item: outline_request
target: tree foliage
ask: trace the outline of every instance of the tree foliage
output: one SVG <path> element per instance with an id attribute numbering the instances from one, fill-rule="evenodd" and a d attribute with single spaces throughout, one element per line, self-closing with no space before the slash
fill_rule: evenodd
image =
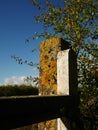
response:
<path id="1" fill-rule="evenodd" d="M 49 37 L 47 36 L 53 35 L 53 36 L 59 33 L 59 37 L 60 36 L 68 40 L 72 43 L 74 43 L 74 46 L 77 46 L 84 47 L 85 37 L 86 39 L 93 38 L 98 38 L 96 37 L 98 34 L 98 21 L 97 17 L 98 13 L 98 4 L 97 0 L 75 0 L 77 1 L 71 0 L 62 0 L 58 3 L 58 0 L 57 1 L 58 4 L 55 3 L 55 1 L 51 0 L 45 0 L 47 5 L 41 5 L 41 2 L 39 6 L 38 7 L 38 2 L 40 1 L 37 0 L 36 3 L 37 3 L 37 7 L 41 10 L 42 13 L 40 15 L 36 16 L 35 17 L 36 22 L 42 22 L 43 24 L 44 29 L 44 33 L 39 34 L 39 36 L 44 36 Z M 52 34 L 49 32 L 51 32 L 50 29 L 52 29 Z M 32 0 L 33 2 L 34 4 L 34 0 Z M 38 34 L 37 32 L 36 34 Z M 43 1 L 42 3 L 43 4 Z M 39 7 L 40 6 L 40 9 Z"/>
<path id="2" fill-rule="evenodd" d="M 38 23 L 42 23 L 43 25 L 43 32 L 41 33 L 36 32 L 33 37 L 41 37 L 48 38 L 52 36 L 57 36 L 61 37 L 70 43 L 72 47 L 76 52 L 78 59 L 77 58 L 78 68 L 78 83 L 80 94 L 80 111 L 83 116 L 81 117 L 87 117 L 93 121 L 93 117 L 98 120 L 98 111 L 96 111 L 96 107 L 98 107 L 98 95 L 97 97 L 98 89 L 98 42 L 97 44 L 98 38 L 98 1 L 96 0 L 55 0 L 44 0 L 43 1 L 37 0 L 32 0 L 33 5 L 37 7 L 39 11 L 40 12 L 38 16 L 35 16 L 35 21 Z"/>

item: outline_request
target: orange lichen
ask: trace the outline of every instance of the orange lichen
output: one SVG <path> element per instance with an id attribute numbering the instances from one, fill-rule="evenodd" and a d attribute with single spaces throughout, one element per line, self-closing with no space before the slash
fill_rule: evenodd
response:
<path id="1" fill-rule="evenodd" d="M 56 62 L 57 58 L 57 54 L 59 50 L 59 46 L 61 45 L 61 39 L 57 37 L 53 37 L 49 39 L 48 39 L 45 41 L 41 42 L 40 47 L 40 67 L 41 73 L 40 71 L 41 81 L 42 87 L 44 86 L 45 89 L 46 87 L 48 92 L 49 91 L 48 87 L 49 88 L 51 89 L 49 90 L 54 90 L 56 94 L 57 75 L 57 60 Z M 55 83 L 55 87 L 53 87 L 54 85 Z"/>
<path id="2" fill-rule="evenodd" d="M 47 86 L 48 88 L 49 84 L 49 73 L 45 72 L 47 73 L 44 73 L 41 77 L 41 81 L 42 85 Z"/>
<path id="3" fill-rule="evenodd" d="M 53 86 L 53 90 L 56 91 L 57 89 L 57 84 L 54 84 Z"/>

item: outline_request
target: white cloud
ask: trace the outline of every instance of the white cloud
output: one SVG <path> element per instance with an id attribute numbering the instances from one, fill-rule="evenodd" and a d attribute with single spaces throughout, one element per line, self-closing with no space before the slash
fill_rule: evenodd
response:
<path id="1" fill-rule="evenodd" d="M 25 83 L 24 80 L 26 77 L 24 76 L 19 77 L 13 76 L 12 77 L 6 78 L 4 81 L 4 85 L 17 85 L 15 84 L 20 85 Z"/>

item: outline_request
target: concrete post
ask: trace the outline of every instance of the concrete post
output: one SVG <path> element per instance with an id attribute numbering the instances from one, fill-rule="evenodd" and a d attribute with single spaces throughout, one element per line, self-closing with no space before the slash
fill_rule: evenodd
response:
<path id="1" fill-rule="evenodd" d="M 57 59 L 57 94 L 60 95 L 77 95 L 77 67 L 76 54 L 72 49 L 68 49 L 63 51 L 58 52 Z"/>
<path id="2" fill-rule="evenodd" d="M 60 95 L 76 95 L 77 93 L 77 67 L 76 56 L 75 52 L 71 49 L 69 49 L 62 51 L 58 52 L 57 59 L 57 94 Z M 57 123 L 57 130 L 70 130 L 70 122 L 66 119 L 65 118 L 63 122 L 62 119 L 58 118 Z"/>

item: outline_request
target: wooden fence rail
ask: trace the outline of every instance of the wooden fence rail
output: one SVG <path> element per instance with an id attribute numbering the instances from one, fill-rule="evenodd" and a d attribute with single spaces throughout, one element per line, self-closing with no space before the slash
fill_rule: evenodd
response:
<path id="1" fill-rule="evenodd" d="M 28 125 L 41 122 L 44 121 L 57 118 L 59 117 L 66 116 L 71 113 L 70 112 L 75 111 L 78 104 L 77 103 L 77 97 L 67 96 L 63 95 L 61 96 L 26 96 L 8 97 L 4 97 L 0 98 L 0 128 L 1 130 L 5 130 L 20 127 L 26 125 Z"/>

